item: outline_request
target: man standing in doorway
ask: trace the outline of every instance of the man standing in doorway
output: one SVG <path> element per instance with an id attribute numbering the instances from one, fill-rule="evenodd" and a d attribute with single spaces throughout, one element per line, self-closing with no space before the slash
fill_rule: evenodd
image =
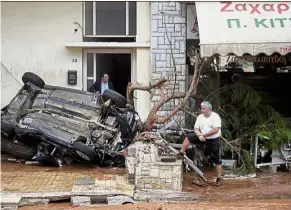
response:
<path id="1" fill-rule="evenodd" d="M 220 116 L 216 113 L 212 111 L 212 106 L 210 102 L 206 101 L 201 103 L 201 110 L 202 114 L 197 117 L 194 127 L 194 132 L 187 135 L 183 143 L 180 153 L 180 155 L 185 155 L 185 152 L 190 143 L 195 144 L 206 144 L 205 151 L 205 155 L 210 155 L 212 162 L 216 164 L 216 176 L 217 174 L 216 184 L 217 186 L 221 185 L 221 164 L 222 164 L 220 156 L 220 147 L 221 125 L 221 120 Z"/>
<path id="2" fill-rule="evenodd" d="M 108 73 L 104 72 L 106 73 L 103 73 L 103 75 L 101 79 L 101 83 L 99 80 L 96 80 L 94 84 L 89 88 L 89 92 L 95 92 L 99 91 L 102 95 L 103 93 L 106 89 L 109 89 L 114 90 L 114 89 L 113 85 L 111 81 L 109 81 L 109 77 Z"/>

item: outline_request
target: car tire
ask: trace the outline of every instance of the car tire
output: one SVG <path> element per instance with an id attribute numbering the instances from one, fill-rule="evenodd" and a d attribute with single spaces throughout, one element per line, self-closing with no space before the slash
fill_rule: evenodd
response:
<path id="1" fill-rule="evenodd" d="M 115 105 L 122 108 L 126 106 L 127 102 L 127 99 L 125 97 L 118 93 L 112 90 L 108 89 L 107 89 L 103 92 L 102 96 L 103 100 L 107 101 L 107 100 L 111 99 Z"/>
<path id="2" fill-rule="evenodd" d="M 1 133 L 5 133 L 3 134 L 8 138 L 13 138 L 15 131 L 16 126 L 14 126 L 10 124 L 5 122 L 6 121 L 1 121 Z"/>
<path id="3" fill-rule="evenodd" d="M 25 83 L 29 82 L 35 85 L 40 88 L 43 88 L 45 85 L 45 83 L 43 79 L 37 75 L 31 72 L 26 72 L 22 77 L 22 79 L 23 83 L 27 84 Z"/>
<path id="4" fill-rule="evenodd" d="M 31 160 L 35 155 L 37 152 L 37 148 L 33 147 L 34 146 L 29 146 L 20 142 L 19 141 L 15 142 L 12 140 L 10 140 L 1 136 L 1 151 L 13 156 L 14 157 L 23 159 L 27 160 Z"/>
<path id="5" fill-rule="evenodd" d="M 89 147 L 85 144 L 79 141 L 75 141 L 77 142 L 74 142 L 73 146 L 75 153 L 77 153 L 79 157 L 80 157 L 85 160 L 89 162 L 91 162 L 91 163 L 96 161 L 97 155 L 95 151 L 91 148 Z"/>

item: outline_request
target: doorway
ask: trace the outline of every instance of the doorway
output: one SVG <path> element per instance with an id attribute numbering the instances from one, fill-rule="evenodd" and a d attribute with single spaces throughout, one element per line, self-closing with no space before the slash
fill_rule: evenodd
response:
<path id="1" fill-rule="evenodd" d="M 84 86 L 84 90 L 88 90 L 91 86 L 96 80 L 101 80 L 104 73 L 108 73 L 109 79 L 112 83 L 115 91 L 126 97 L 126 88 L 129 81 L 130 83 L 132 76 L 131 78 L 132 70 L 131 72 L 132 64 L 132 53 L 129 51 L 114 50 L 106 51 L 92 51 L 87 50 L 84 54 L 84 78 L 83 82 Z"/>

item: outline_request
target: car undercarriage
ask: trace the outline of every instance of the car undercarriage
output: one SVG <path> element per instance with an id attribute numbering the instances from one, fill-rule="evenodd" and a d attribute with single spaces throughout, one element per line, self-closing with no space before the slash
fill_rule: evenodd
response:
<path id="1" fill-rule="evenodd" d="M 38 76 L 30 72 L 26 72 L 22 78 L 24 84 L 17 94 L 6 107 L 2 108 L 1 113 L 1 150 L 16 157 L 28 160 L 35 160 L 45 165 L 61 166 L 64 162 L 69 163 L 73 161 L 78 161 L 102 165 L 110 165 L 120 167 L 124 165 L 124 157 L 119 153 L 130 144 L 140 128 L 141 123 L 138 115 L 133 106 L 129 105 L 124 97 L 118 93 L 109 89 L 105 90 L 102 95 L 98 92 L 94 93 L 62 87 L 45 85 L 45 82 Z"/>

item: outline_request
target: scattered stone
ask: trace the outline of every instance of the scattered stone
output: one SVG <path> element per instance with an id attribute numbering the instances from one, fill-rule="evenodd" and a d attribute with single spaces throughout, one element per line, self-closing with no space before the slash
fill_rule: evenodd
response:
<path id="1" fill-rule="evenodd" d="M 191 193 L 180 192 L 176 191 L 160 190 L 148 190 L 150 191 L 143 190 L 139 190 L 141 191 L 136 191 L 134 195 L 134 200 L 142 201 L 155 202 L 166 202 L 164 201 L 173 202 L 196 202 L 199 198 L 198 196 Z"/>
<path id="2" fill-rule="evenodd" d="M 90 205 L 91 203 L 90 197 L 86 196 L 74 196 L 72 197 L 71 198 L 71 202 L 73 206 L 83 206 Z"/>
<path id="3" fill-rule="evenodd" d="M 237 175 L 230 173 L 232 174 L 225 174 L 223 177 L 223 179 L 227 180 L 228 179 L 243 179 L 254 178 L 256 177 L 256 173 L 252 173 L 244 176 Z"/>
<path id="4" fill-rule="evenodd" d="M 107 200 L 108 205 L 120 205 L 130 203 L 135 203 L 135 201 L 129 196 L 109 196 L 108 195 Z"/>
<path id="5" fill-rule="evenodd" d="M 14 158 L 8 158 L 7 160 L 12 162 L 16 162 L 16 159 Z"/>
<path id="6" fill-rule="evenodd" d="M 25 161 L 25 164 L 30 165 L 39 165 L 39 162 L 37 161 Z"/>
<path id="7" fill-rule="evenodd" d="M 94 178 L 86 177 L 81 177 L 77 179 L 74 184 L 77 185 L 91 185 L 95 184 L 95 180 Z"/>
<path id="8" fill-rule="evenodd" d="M 47 204 L 51 201 L 49 199 L 33 198 L 22 198 L 18 205 L 19 207 L 24 206 L 28 206 L 42 204 Z"/>

